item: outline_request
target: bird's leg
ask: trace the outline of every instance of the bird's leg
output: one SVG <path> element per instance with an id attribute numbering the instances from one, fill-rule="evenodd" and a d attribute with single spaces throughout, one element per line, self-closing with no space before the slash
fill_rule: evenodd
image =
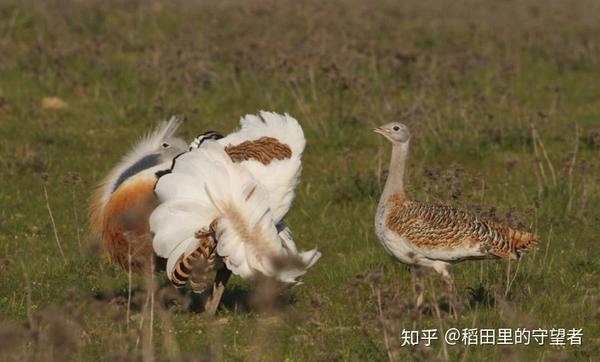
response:
<path id="1" fill-rule="evenodd" d="M 416 300 L 416 309 L 418 310 L 422 307 L 424 299 L 424 287 L 422 281 L 422 269 L 418 266 L 411 266 L 411 272 L 413 276 L 413 288 L 416 295 L 417 295 Z"/>
<path id="2" fill-rule="evenodd" d="M 449 310 L 452 315 L 457 319 L 456 300 L 456 296 L 453 279 L 448 269 L 450 264 L 443 262 L 436 262 L 431 265 L 437 272 L 441 274 L 445 281 L 448 287 L 447 291 L 449 299 Z"/>
<path id="3" fill-rule="evenodd" d="M 231 271 L 230 271 L 224 266 L 220 267 L 222 268 L 217 269 L 214 282 L 212 288 L 212 292 L 205 303 L 204 310 L 208 315 L 215 315 L 217 309 L 219 305 L 225 289 L 228 280 L 231 275 Z"/>
<path id="4" fill-rule="evenodd" d="M 450 273 L 446 270 L 445 269 L 445 273 L 442 273 L 444 279 L 447 284 L 447 288 L 448 287 L 447 291 L 449 298 L 449 308 L 450 312 L 456 320 L 458 317 L 456 292 L 453 278 Z"/>

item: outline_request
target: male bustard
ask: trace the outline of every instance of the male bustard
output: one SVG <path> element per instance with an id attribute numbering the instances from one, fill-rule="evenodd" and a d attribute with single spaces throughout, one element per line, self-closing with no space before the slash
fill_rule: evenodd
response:
<path id="1" fill-rule="evenodd" d="M 157 255 L 167 259 L 167 277 L 179 288 L 189 283 L 194 287 L 194 264 L 202 266 L 204 270 L 216 270 L 215 282 L 205 308 L 208 313 L 215 313 L 231 272 L 244 278 L 270 277 L 290 285 L 298 284 L 298 280 L 322 255 L 315 249 L 299 253 L 290 232 L 283 219 L 290 208 L 301 169 L 301 158 L 305 145 L 304 135 L 298 122 L 290 116 L 261 111 L 259 116 L 249 115 L 241 119 L 241 130 L 219 139 L 194 141 L 191 150 L 175 158 L 171 168 L 160 176 L 156 184 L 155 192 L 160 203 L 150 217 L 150 227 L 154 235 L 153 246 Z"/>
<path id="2" fill-rule="evenodd" d="M 91 198 L 90 211 L 90 225 L 93 233 L 103 241 L 104 247 L 112 261 L 126 270 L 130 268 L 134 272 L 148 271 L 154 256 L 151 240 L 148 218 L 155 205 L 154 186 L 157 179 L 156 173 L 170 167 L 173 158 L 190 148 L 186 142 L 173 136 L 181 123 L 176 117 L 172 117 L 168 122 L 164 122 L 137 143 L 108 174 L 100 183 Z"/>
<path id="3" fill-rule="evenodd" d="M 372 130 L 382 135 L 393 144 L 388 177 L 380 199 L 375 218 L 375 228 L 377 236 L 387 252 L 401 262 L 414 267 L 424 266 L 432 268 L 439 273 L 450 283 L 451 279 L 448 269 L 450 264 L 473 259 L 503 258 L 516 259 L 524 252 L 538 244 L 537 235 L 516 230 L 500 224 L 480 218 L 465 211 L 444 205 L 427 204 L 411 200 L 407 197 L 404 186 L 406 163 L 408 153 L 410 137 L 409 129 L 402 123 L 392 122 Z M 422 288 L 417 298 L 417 307 L 423 302 L 423 293 Z"/>

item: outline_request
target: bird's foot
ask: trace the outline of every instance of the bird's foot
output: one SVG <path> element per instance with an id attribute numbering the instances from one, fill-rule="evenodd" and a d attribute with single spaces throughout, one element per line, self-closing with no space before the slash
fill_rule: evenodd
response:
<path id="1" fill-rule="evenodd" d="M 423 305 L 424 299 L 424 292 L 422 289 L 418 294 L 416 300 L 416 309 L 419 310 L 420 310 Z"/>
<path id="2" fill-rule="evenodd" d="M 217 271 L 214 282 L 212 288 L 212 293 L 207 299 L 204 306 L 204 313 L 211 316 L 215 315 L 224 293 L 225 287 L 229 278 L 231 273 L 227 268 L 222 268 Z"/>

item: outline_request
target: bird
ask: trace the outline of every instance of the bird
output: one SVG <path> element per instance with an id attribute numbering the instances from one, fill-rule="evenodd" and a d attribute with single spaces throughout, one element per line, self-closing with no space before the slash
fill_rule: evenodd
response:
<path id="1" fill-rule="evenodd" d="M 192 149 L 199 148 L 201 144 L 205 141 L 210 140 L 218 140 L 223 138 L 224 136 L 218 132 L 214 131 L 210 130 L 212 131 L 207 131 L 199 135 L 191 142 L 189 146 L 189 150 L 191 151 Z"/>
<path id="2" fill-rule="evenodd" d="M 272 278 L 288 285 L 301 284 L 299 278 L 320 259 L 321 254 L 317 249 L 301 252 L 297 250 L 291 231 L 284 220 L 291 206 L 301 170 L 301 158 L 306 142 L 300 124 L 291 116 L 262 111 L 257 115 L 247 115 L 240 120 L 241 129 L 224 137 L 215 137 L 209 133 L 199 136 L 192 144 L 191 150 L 176 157 L 170 169 L 159 177 L 155 189 L 159 204 L 149 217 L 150 228 L 154 235 L 153 245 L 156 255 L 167 259 L 166 273 L 176 287 L 193 284 L 193 266 L 199 264 L 217 272 L 204 310 L 211 315 L 215 313 L 231 273 L 246 279 L 262 277 Z"/>
<path id="3" fill-rule="evenodd" d="M 306 143 L 302 129 L 298 122 L 291 116 L 262 111 L 257 115 L 247 115 L 240 120 L 241 129 L 224 137 L 211 131 L 205 133 L 197 137 L 191 145 L 197 147 L 207 140 L 216 140 L 220 144 L 224 146 L 226 151 L 234 162 L 243 164 L 268 190 L 270 204 L 276 223 L 280 222 L 288 211 L 291 205 L 302 168 L 301 159 Z"/>
<path id="4" fill-rule="evenodd" d="M 126 270 L 141 273 L 151 270 L 151 266 L 155 261 L 148 221 L 149 217 L 155 206 L 154 186 L 158 177 L 156 173 L 169 168 L 174 157 L 190 148 L 184 140 L 173 136 L 182 122 L 178 117 L 171 117 L 168 121 L 163 122 L 136 143 L 130 151 L 122 157 L 120 161 L 97 186 L 90 200 L 89 215 L 92 234 L 101 239 L 111 261 Z"/>
<path id="5" fill-rule="evenodd" d="M 505 258 L 513 260 L 518 259 L 521 255 L 539 244 L 539 239 L 535 234 L 514 229 L 496 222 L 485 219 L 469 212 L 448 205 L 424 203 L 410 199 L 405 191 L 406 165 L 411 135 L 408 127 L 399 122 L 391 122 L 372 130 L 383 136 L 392 143 L 392 150 L 388 176 L 378 204 L 374 220 L 376 236 L 386 252 L 400 262 L 411 266 L 413 270 L 423 267 L 433 268 L 452 286 L 452 279 L 449 269 L 451 264 L 469 260 Z M 423 303 L 423 290 L 421 289 L 417 297 L 417 308 Z"/>

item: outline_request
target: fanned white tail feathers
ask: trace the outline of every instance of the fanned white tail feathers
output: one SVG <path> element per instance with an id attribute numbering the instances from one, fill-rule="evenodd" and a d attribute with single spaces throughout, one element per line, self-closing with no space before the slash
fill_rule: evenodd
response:
<path id="1" fill-rule="evenodd" d="M 214 226 L 214 230 L 217 240 L 217 254 L 223 257 L 226 265 L 232 272 L 243 277 L 252 277 L 257 271 L 266 275 L 272 274 L 268 260 L 269 255 L 277 255 L 280 251 L 281 245 L 278 241 L 268 202 L 268 195 L 256 182 L 244 167 L 233 163 L 222 147 L 214 142 L 209 141 L 195 152 L 200 153 L 205 159 L 213 161 L 213 167 L 203 169 L 212 171 L 206 172 L 204 188 L 206 193 L 214 208 L 218 210 L 219 216 Z"/>
<path id="2" fill-rule="evenodd" d="M 291 231 L 287 225 L 283 222 L 277 225 L 278 235 L 285 252 L 285 256 L 280 261 L 281 266 L 283 266 L 280 271 L 279 280 L 287 283 L 299 285 L 298 278 L 306 273 L 308 269 L 312 267 L 320 258 L 321 254 L 317 249 L 301 252 L 299 253 L 293 239 Z"/>
<path id="3" fill-rule="evenodd" d="M 154 248 L 158 255 L 168 258 L 167 271 L 169 278 L 180 256 L 192 253 L 198 245 L 194 235 L 195 231 L 206 230 L 212 226 L 217 242 L 217 254 L 222 257 L 228 269 L 241 277 L 248 278 L 261 274 L 294 284 L 297 277 L 303 274 L 318 258 L 314 250 L 311 255 L 304 253 L 298 254 L 292 239 L 292 247 L 286 246 L 291 242 L 281 239 L 275 226 L 267 192 L 242 164 L 234 164 L 224 150 L 223 146 L 213 141 L 206 141 L 200 148 L 184 154 L 177 158 L 171 173 L 160 178 L 156 186 L 156 194 L 162 203 L 154 212 L 150 219 L 151 230 L 155 233 Z M 277 258 L 296 254 L 301 262 L 291 268 L 279 268 L 276 262 Z"/>
<path id="4" fill-rule="evenodd" d="M 262 111 L 257 115 L 247 115 L 240 120 L 241 129 L 217 141 L 224 146 L 238 145 L 244 142 L 257 140 L 264 137 L 274 138 L 280 143 L 289 147 L 291 151 L 291 158 L 282 160 L 275 160 L 267 165 L 255 160 L 247 160 L 242 162 L 253 176 L 260 182 L 267 192 L 271 209 L 276 223 L 280 222 L 288 212 L 295 195 L 294 191 L 297 185 L 301 171 L 301 159 L 306 143 L 302 129 L 297 120 L 287 114 L 283 115 L 275 113 Z"/>
<path id="5" fill-rule="evenodd" d="M 245 141 L 258 139 L 262 137 L 272 137 L 289 146 L 296 158 L 300 158 L 306 143 L 303 132 L 301 127 L 296 119 L 287 114 L 282 115 L 272 112 L 260 111 L 258 116 L 250 114 L 240 118 L 240 123 L 241 129 L 228 135 L 218 142 L 225 145 L 230 144 L 236 145 Z"/>

